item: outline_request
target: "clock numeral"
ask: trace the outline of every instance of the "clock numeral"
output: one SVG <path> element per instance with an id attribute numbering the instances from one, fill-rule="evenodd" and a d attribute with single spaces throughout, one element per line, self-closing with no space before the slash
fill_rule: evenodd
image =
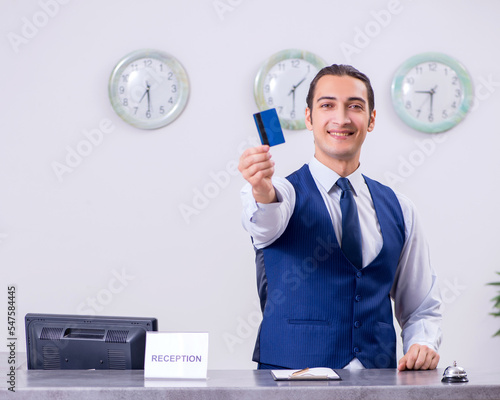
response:
<path id="1" fill-rule="evenodd" d="M 119 93 L 122 94 L 125 92 L 125 88 L 122 86 L 120 86 L 119 89 Z"/>
<path id="2" fill-rule="evenodd" d="M 291 119 L 295 119 L 296 118 L 296 114 L 294 110 L 293 109 L 290 113 L 290 117 Z"/>
<path id="3" fill-rule="evenodd" d="M 176 85 L 172 85 L 171 87 L 171 91 L 172 93 L 176 93 L 177 91 L 177 87 Z"/>
<path id="4" fill-rule="evenodd" d="M 452 84 L 455 85 L 457 85 L 458 81 L 458 77 L 457 76 L 453 76 L 452 80 Z"/>
<path id="5" fill-rule="evenodd" d="M 434 120 L 434 118 L 433 113 L 430 113 L 428 117 L 428 121 L 431 122 L 435 121 Z"/>
<path id="6" fill-rule="evenodd" d="M 412 107 L 412 105 L 410 101 L 407 101 L 405 104 L 405 108 L 407 109 L 411 109 Z"/>
<path id="7" fill-rule="evenodd" d="M 460 98 L 462 95 L 462 93 L 460 89 L 456 89 L 455 94 L 456 92 L 455 97 Z"/>
<path id="8" fill-rule="evenodd" d="M 292 59 L 291 62 L 292 67 L 295 68 L 299 68 L 300 66 L 300 60 L 298 59 Z"/>
<path id="9" fill-rule="evenodd" d="M 284 63 L 279 63 L 278 66 L 278 70 L 281 71 L 285 71 L 286 67 L 286 64 Z"/>
<path id="10" fill-rule="evenodd" d="M 148 60 L 144 60 L 144 66 L 147 67 L 151 67 L 152 65 L 152 60 L 150 59 L 146 59 Z"/>
<path id="11" fill-rule="evenodd" d="M 264 88 L 265 93 L 269 93 L 270 91 L 270 85 L 265 85 Z"/>
<path id="12" fill-rule="evenodd" d="M 419 118 L 421 111 L 421 109 L 417 109 L 416 112 L 416 117 Z"/>
<path id="13" fill-rule="evenodd" d="M 453 102 L 451 106 L 452 108 L 456 109 L 457 107 L 457 106 L 456 102 Z"/>
<path id="14" fill-rule="evenodd" d="M 283 110 L 283 106 L 278 106 L 277 109 L 278 114 L 282 114 Z"/>
<path id="15" fill-rule="evenodd" d="M 173 79 L 173 72 L 169 72 L 168 74 L 168 78 L 166 79 L 171 80 Z"/>
<path id="16" fill-rule="evenodd" d="M 138 110 L 138 107 L 137 106 L 133 108 L 134 110 L 134 115 L 136 115 Z"/>
<path id="17" fill-rule="evenodd" d="M 417 74 L 421 74 L 423 72 L 423 68 L 420 66 L 416 66 L 415 69 L 415 73 Z"/>
<path id="18" fill-rule="evenodd" d="M 129 75 L 130 74 L 124 74 L 123 76 L 122 74 L 122 79 L 123 83 L 128 83 Z"/>
<path id="19" fill-rule="evenodd" d="M 159 110 L 160 114 L 164 114 L 165 112 L 164 106 L 160 106 Z"/>
<path id="20" fill-rule="evenodd" d="M 152 118 L 151 117 L 151 113 L 149 110 L 145 112 L 147 113 L 145 114 L 148 119 Z"/>
<path id="21" fill-rule="evenodd" d="M 124 107 L 125 106 L 128 106 L 128 98 L 124 98 L 122 103 Z"/>
<path id="22" fill-rule="evenodd" d="M 138 68 L 138 64 L 134 63 L 130 65 L 130 69 L 133 71 L 137 71 L 139 67 Z"/>
<path id="23" fill-rule="evenodd" d="M 444 119 L 448 118 L 448 115 L 447 110 L 443 110 L 442 114 L 442 118 Z"/>
<path id="24" fill-rule="evenodd" d="M 173 104 L 173 99 L 171 96 L 168 101 L 168 103 Z"/>
<path id="25" fill-rule="evenodd" d="M 273 105 L 273 98 L 271 97 L 270 96 L 267 100 L 267 102 L 269 105 Z"/>
<path id="26" fill-rule="evenodd" d="M 430 71 L 437 71 L 437 63 L 433 62 L 428 64 L 429 70 Z"/>
<path id="27" fill-rule="evenodd" d="M 416 82 L 415 81 L 413 77 L 408 77 L 406 80 L 407 83 L 411 85 L 412 85 Z"/>

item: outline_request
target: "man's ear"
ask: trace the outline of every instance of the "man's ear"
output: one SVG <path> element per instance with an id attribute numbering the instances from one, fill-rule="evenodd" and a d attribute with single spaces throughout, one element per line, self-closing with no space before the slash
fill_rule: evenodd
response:
<path id="1" fill-rule="evenodd" d="M 306 128 L 311 131 L 313 130 L 312 119 L 311 111 L 309 107 L 307 107 L 305 111 L 305 120 Z"/>
<path id="2" fill-rule="evenodd" d="M 376 110 L 373 110 L 371 115 L 367 131 L 370 132 L 374 129 L 375 123 L 376 114 Z"/>

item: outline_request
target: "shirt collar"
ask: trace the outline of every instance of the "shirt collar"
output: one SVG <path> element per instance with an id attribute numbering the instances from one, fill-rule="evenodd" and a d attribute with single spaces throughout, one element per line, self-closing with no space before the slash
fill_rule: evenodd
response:
<path id="1" fill-rule="evenodd" d="M 309 164 L 310 171 L 314 178 L 327 192 L 330 191 L 340 177 L 340 175 L 323 164 L 314 157 L 313 157 Z M 346 177 L 350 182 L 354 190 L 356 196 L 359 194 L 362 187 L 365 182 L 361 172 L 361 168 L 359 166 L 352 174 Z"/>

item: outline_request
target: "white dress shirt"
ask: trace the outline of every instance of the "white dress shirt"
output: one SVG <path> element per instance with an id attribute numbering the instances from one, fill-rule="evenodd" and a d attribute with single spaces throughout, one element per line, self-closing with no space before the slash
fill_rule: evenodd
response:
<path id="1" fill-rule="evenodd" d="M 390 295 L 394 301 L 396 318 L 402 328 L 403 350 L 405 355 L 411 345 L 415 343 L 426 345 L 437 351 L 441 341 L 441 297 L 435 273 L 430 263 L 429 250 L 413 204 L 409 199 L 396 192 L 397 197 L 402 209 L 405 226 L 405 240 Z M 293 212 L 295 204 L 295 189 L 287 179 L 274 177 L 273 182 L 279 202 L 268 204 L 255 203 L 252 193 L 251 187 L 248 183 L 242 190 L 243 214 L 242 223 L 253 239 L 253 243 L 256 248 L 263 248 L 274 242 L 285 230 Z M 363 268 L 371 263 L 381 250 L 383 243 L 382 235 L 370 193 L 359 168 L 354 173 L 347 177 L 353 187 L 355 200 L 357 205 L 362 235 L 362 250 Z M 341 244 L 342 232 L 340 201 L 341 190 L 335 183 L 340 176 L 314 158 L 309 163 L 310 170 L 331 217 L 337 240 Z M 355 359 L 345 368 L 363 368 L 359 360 Z"/>

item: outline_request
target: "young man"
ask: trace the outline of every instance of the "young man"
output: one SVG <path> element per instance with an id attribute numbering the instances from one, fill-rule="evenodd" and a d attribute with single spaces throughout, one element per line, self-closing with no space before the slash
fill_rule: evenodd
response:
<path id="1" fill-rule="evenodd" d="M 420 224 L 411 202 L 403 196 L 361 174 L 359 158 L 366 134 L 374 129 L 376 115 L 373 92 L 369 79 L 351 66 L 333 65 L 321 70 L 312 82 L 307 99 L 306 126 L 314 135 L 315 156 L 311 161 L 285 179 L 274 177 L 274 166 L 268 146 L 260 146 L 246 150 L 240 158 L 239 170 L 249 183 L 242 191 L 244 228 L 250 233 L 256 252 L 258 287 L 263 314 L 253 358 L 261 368 L 299 368 L 321 366 L 336 368 L 370 368 L 435 369 L 439 360 L 438 349 L 441 339 L 441 299 Z M 404 356 L 396 363 L 396 338 L 393 325 L 391 297 L 395 305 L 395 315 L 402 328 Z M 344 222 L 355 221 L 351 227 L 343 226 L 342 217 L 345 210 Z"/>

